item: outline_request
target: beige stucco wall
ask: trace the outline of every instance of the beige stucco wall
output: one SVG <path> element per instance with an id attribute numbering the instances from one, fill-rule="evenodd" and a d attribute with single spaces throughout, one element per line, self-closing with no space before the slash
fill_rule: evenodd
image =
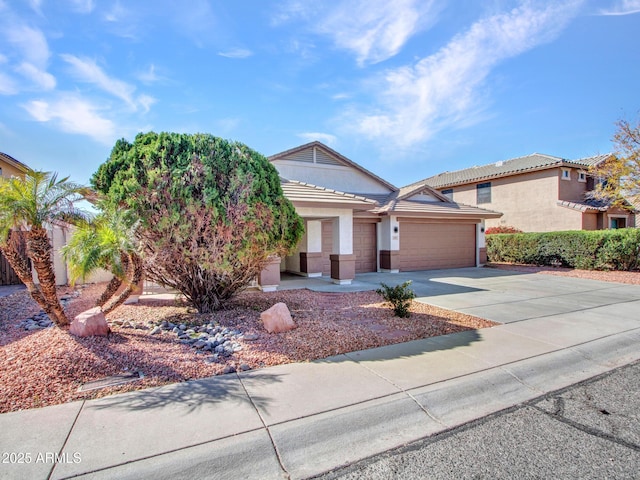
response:
<path id="1" fill-rule="evenodd" d="M 503 216 L 498 219 L 487 219 L 485 223 L 486 228 L 498 226 L 511 226 L 527 232 L 537 232 L 578 229 L 582 229 L 582 216 L 581 212 L 558 206 L 560 183 L 567 184 L 562 187 L 563 195 L 574 198 L 578 191 L 577 169 L 573 171 L 571 181 L 560 181 L 560 169 L 550 169 L 491 180 L 491 203 L 476 204 L 476 184 L 457 187 L 453 187 L 453 200 L 457 202 L 467 204 L 502 212 Z M 584 184 L 578 184 L 584 188 Z"/>
<path id="2" fill-rule="evenodd" d="M 580 202 L 584 201 L 584 195 L 586 191 L 586 181 L 581 183 L 578 179 L 580 170 L 576 169 L 569 169 L 570 173 L 570 177 L 568 180 L 560 178 L 559 181 L 559 188 L 558 199 L 573 202 Z"/>
<path id="3" fill-rule="evenodd" d="M 20 177 L 24 177 L 24 173 L 18 169 L 4 161 L 0 159 L 0 167 L 2 170 L 2 177 L 9 178 L 13 176 Z"/>

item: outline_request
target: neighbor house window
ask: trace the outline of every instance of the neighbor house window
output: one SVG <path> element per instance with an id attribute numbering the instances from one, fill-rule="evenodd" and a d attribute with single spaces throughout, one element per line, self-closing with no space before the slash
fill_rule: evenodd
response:
<path id="1" fill-rule="evenodd" d="M 477 204 L 486 203 L 491 203 L 491 185 L 490 181 L 485 183 L 477 184 Z"/>
<path id="2" fill-rule="evenodd" d="M 571 178 L 570 173 L 570 169 L 567 169 L 563 168 L 562 171 L 561 178 L 564 180 L 570 180 Z"/>
<path id="3" fill-rule="evenodd" d="M 451 187 L 450 189 L 446 189 L 441 191 L 441 193 L 451 201 L 453 201 L 453 190 Z"/>
<path id="4" fill-rule="evenodd" d="M 582 171 L 579 171 L 578 174 L 578 181 L 581 182 L 586 183 L 587 179 L 586 172 Z"/>
<path id="5" fill-rule="evenodd" d="M 1 177 L 3 172 L 1 166 L 0 169 L 0 177 Z"/>
<path id="6" fill-rule="evenodd" d="M 613 229 L 626 228 L 626 218 L 611 218 L 610 223 L 610 228 Z"/>

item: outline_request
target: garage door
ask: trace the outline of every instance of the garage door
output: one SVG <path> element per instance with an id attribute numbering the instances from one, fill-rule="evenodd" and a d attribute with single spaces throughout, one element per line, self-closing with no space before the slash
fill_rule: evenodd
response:
<path id="1" fill-rule="evenodd" d="M 400 225 L 400 270 L 404 271 L 470 267 L 476 265 L 475 238 L 475 224 L 413 223 L 403 221 Z"/>
<path id="2" fill-rule="evenodd" d="M 356 273 L 364 273 L 377 271 L 377 265 L 376 224 L 374 223 L 355 222 L 353 226 L 353 251 L 356 257 L 355 270 Z"/>

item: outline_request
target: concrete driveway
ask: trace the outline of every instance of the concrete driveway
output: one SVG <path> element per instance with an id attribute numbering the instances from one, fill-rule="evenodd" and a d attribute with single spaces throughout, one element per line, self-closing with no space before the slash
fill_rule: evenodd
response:
<path id="1" fill-rule="evenodd" d="M 392 286 L 410 280 L 418 301 L 461 312 L 502 323 L 509 323 L 548 317 L 561 316 L 565 319 L 579 318 L 585 321 L 609 320 L 613 315 L 619 320 L 626 318 L 636 320 L 640 311 L 640 287 L 636 286 L 584 279 L 508 271 L 488 268 L 463 268 L 456 269 L 392 273 L 373 273 L 359 274 L 351 285 L 333 285 L 327 277 L 311 278 L 289 277 L 282 282 L 281 289 L 298 288 L 308 288 L 315 291 L 336 292 L 376 290 L 382 282 Z"/>

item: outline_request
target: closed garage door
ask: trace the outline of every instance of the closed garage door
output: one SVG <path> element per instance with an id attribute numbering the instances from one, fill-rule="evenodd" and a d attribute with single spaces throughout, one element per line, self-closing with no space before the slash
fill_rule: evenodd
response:
<path id="1" fill-rule="evenodd" d="M 475 224 L 416 223 L 402 222 L 400 226 L 400 270 L 405 271 L 468 267 L 476 265 L 475 238 Z"/>
<path id="2" fill-rule="evenodd" d="M 377 249 L 376 240 L 377 236 L 376 231 L 376 223 L 354 222 L 353 229 L 353 251 L 356 257 L 355 270 L 356 273 L 364 273 L 377 271 Z"/>

